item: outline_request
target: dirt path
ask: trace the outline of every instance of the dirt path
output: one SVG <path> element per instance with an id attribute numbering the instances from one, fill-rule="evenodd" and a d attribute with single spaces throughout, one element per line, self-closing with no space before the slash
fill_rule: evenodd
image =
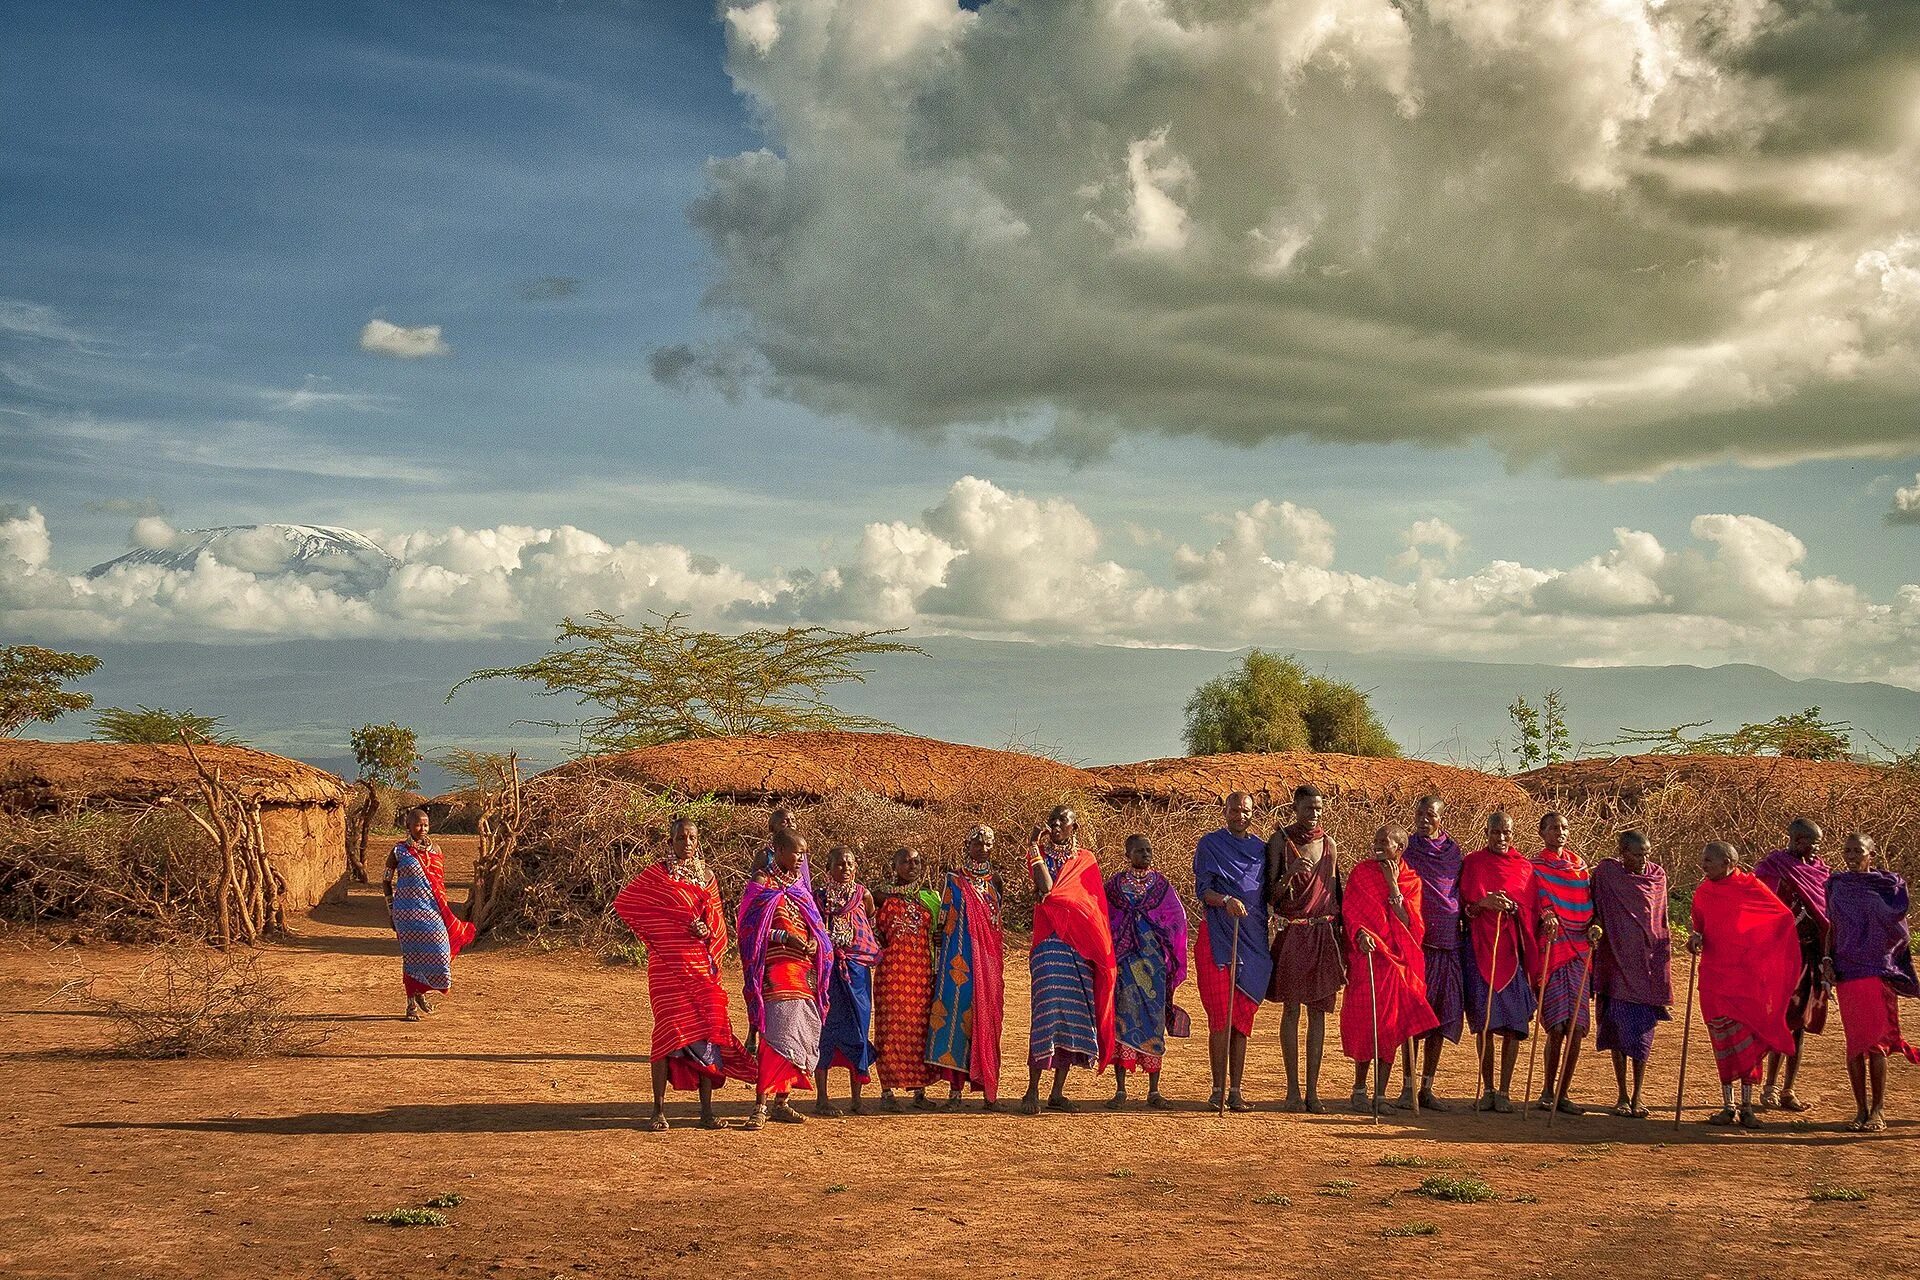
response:
<path id="1" fill-rule="evenodd" d="M 307 1057 L 236 1063 L 116 1061 L 77 1053 L 106 1041 L 108 1027 L 58 994 L 74 971 L 122 975 L 143 960 L 140 950 L 15 941 L 0 947 L 0 1063 L 9 1134 L 0 1145 L 0 1273 L 10 1277 L 563 1276 L 826 1274 L 1170 1274 L 1222 1270 L 1317 1276 L 1397 1273 L 1454 1276 L 1887 1274 L 1907 1269 L 1917 1248 L 1919 1071 L 1893 1069 L 1890 1131 L 1866 1140 L 1835 1131 L 1850 1112 L 1838 1034 L 1813 1041 L 1806 1093 L 1819 1103 L 1809 1126 L 1774 1120 L 1757 1135 L 1703 1127 L 1713 1070 L 1697 1035 L 1688 1124 L 1562 1117 L 1550 1135 L 1541 1119 L 1448 1114 L 1411 1120 L 1279 1115 L 1278 1015 L 1263 1011 L 1250 1072 L 1259 1113 L 1219 1120 L 1191 1101 L 1169 1114 L 1100 1109 L 1110 1086 L 1075 1077 L 1080 1116 L 879 1115 L 750 1133 L 644 1133 L 648 1027 L 643 973 L 565 953 L 486 947 L 457 961 L 455 991 L 425 1023 L 399 1022 L 398 963 L 377 893 L 364 891 L 302 923 L 298 937 L 268 955 L 328 1040 Z M 1380 1165 L 1384 1157 L 1418 1157 L 1486 1178 L 1503 1200 L 1461 1207 L 1409 1194 L 1428 1170 Z M 447 1230 L 366 1226 L 361 1216 L 446 1192 L 464 1197 Z M 1178 1044 L 1165 1077 L 1170 1096 L 1194 1101 L 1206 1093 L 1204 1043 Z M 1024 1049 L 1025 973 L 1011 965 L 1007 1058 L 1016 1067 Z M 1671 1102 L 1679 1036 L 1663 1028 L 1648 1091 Z M 1582 1063 L 1579 1097 L 1611 1102 L 1611 1069 L 1597 1056 Z M 1464 1052 L 1448 1058 L 1442 1096 L 1472 1095 Z M 1809 1202 L 1817 1183 L 1868 1191 L 1865 1204 Z M 1345 1060 L 1329 1057 L 1326 1094 L 1342 1098 L 1351 1080 Z M 1431 1222 L 1430 1237 L 1383 1238 L 1383 1230 Z M 734 1088 L 722 1110 L 740 1115 L 748 1100 Z"/>

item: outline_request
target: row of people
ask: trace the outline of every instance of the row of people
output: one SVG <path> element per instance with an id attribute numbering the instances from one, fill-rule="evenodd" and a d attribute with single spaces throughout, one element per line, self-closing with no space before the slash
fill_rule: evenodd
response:
<path id="1" fill-rule="evenodd" d="M 1521 853 L 1507 814 L 1490 815 L 1482 848 L 1468 854 L 1445 832 L 1440 798 L 1420 799 L 1412 833 L 1383 827 L 1368 856 L 1343 876 L 1318 791 L 1300 788 L 1290 822 L 1264 839 L 1253 832 L 1250 797 L 1228 797 L 1224 824 L 1195 848 L 1192 972 L 1208 1025 L 1213 1107 L 1243 1111 L 1246 1046 L 1261 1003 L 1280 1003 L 1289 1110 L 1324 1111 L 1318 1089 L 1326 1021 L 1342 988 L 1340 1047 L 1353 1062 L 1356 1108 L 1447 1107 L 1433 1092 L 1443 1045 L 1472 1030 L 1479 1048 L 1479 1108 L 1507 1112 L 1521 1042 L 1544 1030 L 1546 1060 L 1539 1106 L 1578 1112 L 1567 1096 L 1597 995 L 1600 1048 L 1612 1052 L 1620 1116 L 1646 1116 L 1641 1090 L 1655 1032 L 1673 1006 L 1666 877 L 1640 832 L 1621 833 L 1616 854 L 1591 868 L 1566 846 L 1566 823 L 1552 813 L 1540 822 L 1541 851 Z M 698 1090 L 702 1125 L 713 1126 L 712 1089 L 728 1078 L 754 1082 L 757 1102 L 747 1125 L 802 1121 L 791 1094 L 812 1086 L 821 1114 L 840 1114 L 828 1097 L 827 1072 L 846 1069 L 854 1111 L 872 1074 L 880 1075 L 883 1105 L 932 1107 L 927 1087 L 946 1084 L 951 1107 L 971 1088 L 993 1109 L 999 1096 L 1005 886 L 993 870 L 994 832 L 978 826 L 938 894 L 924 885 L 918 853 L 901 849 L 877 892 L 860 884 L 854 852 L 836 845 L 816 885 L 790 811 L 779 811 L 736 918 L 750 1030 L 744 1046 L 733 1034 L 721 972 L 728 924 L 693 822 L 675 822 L 667 854 L 622 890 L 614 910 L 648 946 L 655 1129 L 664 1129 L 667 1088 Z M 1838 991 L 1858 1109 L 1853 1128 L 1881 1128 L 1886 1055 L 1920 1056 L 1900 1037 L 1896 996 L 1920 994 L 1907 948 L 1905 883 L 1874 866 L 1871 839 L 1848 837 L 1846 873 L 1833 876 L 1819 856 L 1820 829 L 1803 819 L 1750 876 L 1728 844 L 1709 845 L 1691 919 L 1703 1011 L 1725 1092 L 1715 1123 L 1758 1124 L 1751 1091 L 1767 1071 L 1762 1104 L 1804 1110 L 1794 1091 L 1802 1035 L 1821 1030 L 1828 990 Z M 1033 836 L 1026 861 L 1035 904 L 1030 966 L 1032 1002 L 1025 1111 L 1039 1111 L 1042 1076 L 1053 1072 L 1045 1107 L 1072 1111 L 1064 1086 L 1073 1066 L 1114 1069 L 1113 1107 L 1124 1106 L 1129 1072 L 1146 1075 L 1148 1106 L 1165 1106 L 1158 1079 L 1168 1037 L 1186 1036 L 1191 1022 L 1175 998 L 1188 973 L 1189 915 L 1142 836 L 1127 839 L 1128 867 L 1105 881 L 1064 805 Z M 422 814 L 389 863 L 390 874 L 431 857 Z M 416 933 L 445 905 L 443 886 L 409 910 Z M 409 1017 L 433 980 L 408 961 Z M 1399 1099 L 1385 1097 L 1393 1058 L 1405 1072 Z"/>

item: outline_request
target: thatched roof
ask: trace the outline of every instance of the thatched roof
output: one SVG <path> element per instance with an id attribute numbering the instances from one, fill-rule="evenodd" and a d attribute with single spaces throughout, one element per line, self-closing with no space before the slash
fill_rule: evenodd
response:
<path id="1" fill-rule="evenodd" d="M 149 803 L 161 797 L 196 790 L 195 775 L 185 747 L 104 743 L 53 743 L 0 739 L 0 809 L 15 812 L 34 812 L 75 805 L 110 803 Z M 300 762 L 245 747 L 196 747 L 204 764 L 242 792 L 269 804 L 336 805 L 347 795 L 339 779 L 327 772 Z"/>
<path id="2" fill-rule="evenodd" d="M 1091 773 L 1045 758 L 890 733 L 858 733 L 818 731 L 767 736 L 689 740 L 574 761 L 541 775 L 546 778 L 605 776 L 660 791 L 696 796 L 710 794 L 731 800 L 812 802 L 837 793 L 864 792 L 909 805 L 959 802 L 1014 790 L 1022 794 L 1097 790 Z"/>
<path id="3" fill-rule="evenodd" d="M 1307 752 L 1241 753 L 1155 760 L 1134 764 L 1105 766 L 1091 770 L 1109 802 L 1216 803 L 1235 791 L 1246 791 L 1263 807 L 1288 803 L 1295 787 L 1312 784 L 1332 798 L 1413 800 L 1430 791 L 1459 804 L 1469 797 L 1493 805 L 1524 803 L 1527 794 L 1507 779 L 1421 761 Z"/>
<path id="4" fill-rule="evenodd" d="M 1515 781 L 1537 798 L 1569 797 L 1618 799 L 1632 802 L 1671 783 L 1724 792 L 1767 790 L 1779 795 L 1797 797 L 1810 808 L 1816 808 L 1835 798 L 1859 791 L 1902 789 L 1920 791 L 1920 772 L 1859 763 L 1796 760 L 1777 757 L 1740 757 L 1716 755 L 1642 755 L 1579 760 L 1546 766 L 1517 776 Z"/>

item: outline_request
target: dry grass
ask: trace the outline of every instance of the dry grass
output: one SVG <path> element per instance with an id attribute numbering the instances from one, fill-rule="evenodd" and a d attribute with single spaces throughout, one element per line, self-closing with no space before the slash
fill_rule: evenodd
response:
<path id="1" fill-rule="evenodd" d="M 92 934 L 127 942 L 208 935 L 215 927 L 220 855 L 202 829 L 176 807 L 118 811 L 72 810 L 45 816 L 0 816 L 0 918 L 23 925 L 67 921 Z"/>
<path id="2" fill-rule="evenodd" d="M 192 944 L 163 947 L 120 996 L 102 999 L 82 997 L 112 1021 L 117 1032 L 111 1055 L 136 1058 L 253 1058 L 298 1053 L 313 1048 L 324 1039 L 290 1013 L 291 987 L 263 970 L 252 953 L 217 951 Z"/>

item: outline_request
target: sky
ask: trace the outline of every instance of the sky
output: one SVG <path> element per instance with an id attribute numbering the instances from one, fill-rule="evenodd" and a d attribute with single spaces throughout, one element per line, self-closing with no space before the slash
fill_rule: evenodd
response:
<path id="1" fill-rule="evenodd" d="M 0 638 L 45 642 L 546 635 L 563 613 L 677 611 L 723 629 L 797 622 L 1061 642 L 1397 652 L 1577 664 L 1751 661 L 1789 674 L 1920 683 L 1920 6 L 1750 0 L 1060 0 L 759 0 L 753 3 L 418 3 L 396 5 L 14 5 L 0 61 Z M 83 574 L 131 548 L 180 549 L 197 529 L 272 522 L 349 527 L 386 554 L 296 562 L 276 537 L 230 539 L 184 560 Z"/>

